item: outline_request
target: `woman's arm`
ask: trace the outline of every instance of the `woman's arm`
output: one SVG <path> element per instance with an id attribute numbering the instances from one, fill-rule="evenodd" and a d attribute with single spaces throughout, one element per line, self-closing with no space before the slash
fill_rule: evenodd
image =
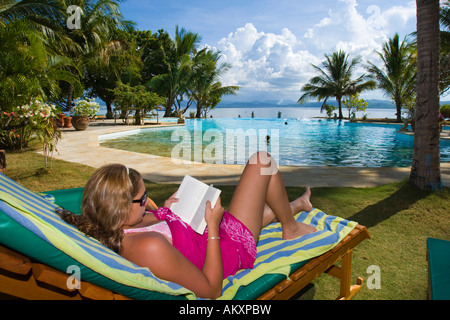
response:
<path id="1" fill-rule="evenodd" d="M 222 293 L 223 271 L 223 265 L 221 253 L 219 231 L 219 227 L 223 217 L 224 209 L 221 205 L 221 200 L 219 198 L 214 208 L 211 208 L 211 203 L 208 201 L 206 205 L 205 219 L 208 227 L 208 236 L 205 262 L 202 270 L 205 274 L 211 286 L 216 293 L 212 298 L 214 299 L 219 297 Z"/>

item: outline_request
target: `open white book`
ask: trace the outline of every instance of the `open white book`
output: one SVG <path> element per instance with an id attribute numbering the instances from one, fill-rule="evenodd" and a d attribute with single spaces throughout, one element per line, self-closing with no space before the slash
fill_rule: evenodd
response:
<path id="1" fill-rule="evenodd" d="M 185 222 L 190 225 L 194 231 L 200 234 L 204 233 L 206 226 L 206 222 L 204 218 L 205 214 L 206 204 L 207 200 L 211 201 L 211 206 L 214 207 L 222 190 L 215 188 L 211 185 L 208 185 L 186 174 L 175 196 L 180 200 L 178 202 L 174 203 L 170 206 L 171 211 L 176 214 Z"/>

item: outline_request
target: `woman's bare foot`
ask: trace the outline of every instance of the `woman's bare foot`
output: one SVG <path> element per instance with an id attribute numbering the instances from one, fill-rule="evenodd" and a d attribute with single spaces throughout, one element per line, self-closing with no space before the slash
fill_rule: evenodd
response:
<path id="1" fill-rule="evenodd" d="M 305 211 L 310 212 L 313 208 L 313 207 L 310 201 L 311 193 L 310 187 L 306 187 L 306 191 L 305 192 L 302 196 L 291 202 L 291 208 L 293 212 L 293 214 L 296 214 L 301 211 Z"/>
<path id="2" fill-rule="evenodd" d="M 310 201 L 311 193 L 310 187 L 306 187 L 306 191 L 305 192 L 302 196 L 291 202 L 290 203 L 291 210 L 293 215 L 295 215 L 300 212 L 303 211 L 310 212 L 313 208 L 313 207 Z M 278 221 L 275 215 L 271 209 L 266 204 L 265 207 L 265 213 L 264 211 L 265 218 L 267 222 L 263 225 L 268 225 L 269 223 L 278 222 Z"/>
<path id="3" fill-rule="evenodd" d="M 293 239 L 298 238 L 304 235 L 308 234 L 313 233 L 318 230 L 312 226 L 302 223 L 295 221 L 295 223 L 288 226 L 283 226 L 283 234 L 282 238 L 285 240 Z"/>
<path id="4" fill-rule="evenodd" d="M 287 240 L 290 239 L 294 239 L 313 232 L 318 231 L 314 227 L 306 224 L 295 221 L 295 223 L 285 227 L 283 225 L 283 239 Z M 306 191 L 302 196 L 291 202 L 292 213 L 296 214 L 301 211 L 305 211 L 310 212 L 313 208 L 313 207 L 310 201 L 311 193 L 310 187 L 306 187 Z"/>

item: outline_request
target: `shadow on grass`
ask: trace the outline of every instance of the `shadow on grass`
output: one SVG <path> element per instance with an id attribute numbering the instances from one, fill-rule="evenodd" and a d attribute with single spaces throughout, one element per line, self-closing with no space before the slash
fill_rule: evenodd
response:
<path id="1" fill-rule="evenodd" d="M 427 197 L 431 192 L 422 190 L 413 186 L 407 181 L 405 181 L 400 188 L 388 197 L 372 205 L 368 206 L 360 211 L 349 217 L 346 218 L 352 221 L 356 221 L 361 225 L 371 228 L 395 215 L 396 214 L 411 207 L 415 203 L 420 200 Z"/>

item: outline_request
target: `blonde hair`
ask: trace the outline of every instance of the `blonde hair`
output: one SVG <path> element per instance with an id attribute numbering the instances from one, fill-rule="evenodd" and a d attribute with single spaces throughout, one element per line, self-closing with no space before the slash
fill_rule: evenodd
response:
<path id="1" fill-rule="evenodd" d="M 85 187 L 82 200 L 81 215 L 75 215 L 66 211 L 60 213 L 61 217 L 67 222 L 73 225 L 88 236 L 92 236 L 117 253 L 121 254 L 122 248 L 121 243 L 124 235 L 122 226 L 130 214 L 133 198 L 139 193 L 139 183 L 142 178 L 140 174 L 135 170 L 120 164 L 109 164 L 98 169 L 90 178 Z"/>

